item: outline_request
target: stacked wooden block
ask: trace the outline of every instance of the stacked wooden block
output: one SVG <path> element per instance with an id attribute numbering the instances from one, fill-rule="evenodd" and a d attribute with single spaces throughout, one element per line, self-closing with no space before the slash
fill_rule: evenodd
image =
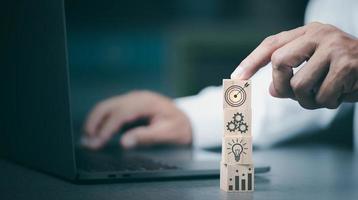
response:
<path id="1" fill-rule="evenodd" d="M 254 191 L 254 169 L 252 157 L 252 146 L 251 123 L 251 85 L 250 81 L 228 79 L 224 79 L 223 83 L 224 101 L 223 99 L 224 119 L 224 136 L 222 142 L 222 155 L 220 175 L 220 188 L 225 191 L 232 192 L 239 192 Z"/>

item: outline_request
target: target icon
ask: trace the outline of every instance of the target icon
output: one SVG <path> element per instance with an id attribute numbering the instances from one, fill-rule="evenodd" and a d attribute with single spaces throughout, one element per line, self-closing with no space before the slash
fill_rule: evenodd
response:
<path id="1" fill-rule="evenodd" d="M 246 100 L 247 96 L 245 91 L 244 88 L 238 85 L 233 85 L 229 87 L 228 87 L 225 92 L 225 100 L 227 103 L 228 104 L 233 107 L 238 107 L 244 104 Z"/>

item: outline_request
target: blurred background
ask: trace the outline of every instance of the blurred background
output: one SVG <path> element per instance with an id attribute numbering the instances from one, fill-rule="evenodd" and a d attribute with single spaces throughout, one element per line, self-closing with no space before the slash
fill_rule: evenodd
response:
<path id="1" fill-rule="evenodd" d="M 195 0 L 157 0 L 153 1 L 139 0 L 67 0 L 66 9 L 71 85 L 71 94 L 74 120 L 80 125 L 83 121 L 84 117 L 95 103 L 108 97 L 120 94 L 133 90 L 143 89 L 152 90 L 174 98 L 177 97 L 195 94 L 205 87 L 211 85 L 220 85 L 223 78 L 229 78 L 231 73 L 244 57 L 248 55 L 265 37 L 281 31 L 294 28 L 303 24 L 305 8 L 308 0 L 291 1 L 285 0 L 207 0 L 203 1 Z"/>

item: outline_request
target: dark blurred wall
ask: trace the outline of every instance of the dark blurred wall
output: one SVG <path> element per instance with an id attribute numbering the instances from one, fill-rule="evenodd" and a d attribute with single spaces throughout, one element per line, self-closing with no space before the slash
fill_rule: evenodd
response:
<path id="1" fill-rule="evenodd" d="M 307 1 L 269 0 L 208 0 L 204 1 L 192 0 L 151 1 L 139 0 L 124 1 L 118 0 L 67 0 L 66 5 L 72 96 L 75 119 L 81 121 L 86 113 L 95 102 L 107 97 L 135 89 L 148 89 L 160 92 L 173 97 L 194 94 L 204 87 L 210 85 L 219 85 L 222 78 L 227 78 L 235 67 L 265 36 L 302 25 L 305 8 Z"/>

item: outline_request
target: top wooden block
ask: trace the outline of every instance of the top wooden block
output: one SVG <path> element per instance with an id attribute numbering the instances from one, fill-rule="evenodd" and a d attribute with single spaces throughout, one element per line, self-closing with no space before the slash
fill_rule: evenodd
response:
<path id="1" fill-rule="evenodd" d="M 224 102 L 223 108 L 227 108 L 251 109 L 251 81 L 247 80 L 246 80 L 245 80 L 223 79 L 223 104 Z"/>

